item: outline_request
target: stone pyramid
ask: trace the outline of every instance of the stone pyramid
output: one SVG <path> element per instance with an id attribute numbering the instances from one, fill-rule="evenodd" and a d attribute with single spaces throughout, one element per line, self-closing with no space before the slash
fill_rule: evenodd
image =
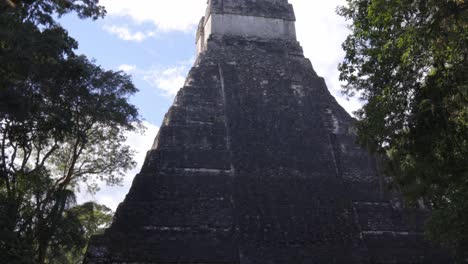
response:
<path id="1" fill-rule="evenodd" d="M 135 178 L 130 191 L 117 210 L 113 224 L 103 235 L 94 237 L 90 243 L 85 264 L 110 263 L 167 264 L 171 263 L 212 264 L 366 264 L 453 263 L 424 241 L 423 228 L 428 211 L 423 208 L 416 210 L 405 209 L 398 195 L 388 191 L 386 178 L 379 172 L 374 157 L 356 145 L 353 120 L 328 91 L 324 79 L 317 75 L 296 39 L 293 7 L 285 0 L 210 0 L 206 14 L 200 22 L 197 37 L 198 57 L 185 82 L 168 112 L 141 171 Z"/>

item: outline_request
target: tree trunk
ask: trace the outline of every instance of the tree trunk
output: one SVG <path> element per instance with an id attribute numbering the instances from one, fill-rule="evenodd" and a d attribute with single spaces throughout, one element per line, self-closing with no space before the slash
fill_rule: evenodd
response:
<path id="1" fill-rule="evenodd" d="M 42 245 L 42 243 L 40 243 L 38 251 L 38 261 L 37 259 L 38 264 L 45 264 L 46 255 L 47 247 L 46 245 Z"/>

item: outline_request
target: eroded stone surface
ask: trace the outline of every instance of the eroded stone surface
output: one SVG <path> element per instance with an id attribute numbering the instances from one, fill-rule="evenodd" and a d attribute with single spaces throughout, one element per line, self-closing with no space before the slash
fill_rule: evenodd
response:
<path id="1" fill-rule="evenodd" d="M 205 15 L 201 20 L 198 27 L 196 40 L 197 50 L 198 54 L 206 50 L 207 46 L 208 38 L 214 35 L 223 36 L 235 36 L 245 38 L 258 38 L 266 40 L 281 39 L 283 40 L 296 41 L 295 18 L 292 6 L 285 0 L 209 0 L 208 7 Z"/>
<path id="2" fill-rule="evenodd" d="M 422 227 L 428 211 L 401 209 L 399 196 L 388 191 L 385 178 L 377 172 L 375 159 L 355 144 L 353 120 L 337 103 L 327 89 L 324 80 L 315 73 L 310 62 L 303 55 L 299 43 L 293 40 L 243 38 L 229 35 L 211 35 L 207 42 L 207 50 L 201 53 L 165 118 L 152 149 L 148 153 L 144 166 L 134 180 L 131 190 L 117 210 L 113 224 L 104 235 L 93 238 L 85 263 L 122 263 L 271 264 L 315 264 L 394 263 L 398 264 L 421 263 L 452 263 L 424 241 Z M 288 3 L 281 0 L 263 1 L 271 3 Z"/>

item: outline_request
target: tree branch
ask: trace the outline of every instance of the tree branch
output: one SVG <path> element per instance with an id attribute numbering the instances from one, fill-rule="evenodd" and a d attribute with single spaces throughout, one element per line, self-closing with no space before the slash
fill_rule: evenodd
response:
<path id="1" fill-rule="evenodd" d="M 58 148 L 59 147 L 56 138 L 54 144 L 51 148 L 44 156 L 39 166 L 42 167 L 43 167 L 46 161 Z"/>
<path id="2" fill-rule="evenodd" d="M 32 147 L 28 147 L 24 146 L 23 148 L 22 146 L 23 154 L 23 160 L 22 164 L 20 168 L 20 171 L 24 171 L 24 169 L 25 169 L 30 157 L 31 157 L 32 151 Z"/>
<path id="3" fill-rule="evenodd" d="M 7 194 L 10 198 L 11 197 L 12 191 L 11 189 L 9 175 L 6 163 L 6 149 L 5 145 L 6 143 L 7 131 L 9 127 L 9 122 L 7 121 L 4 128 L 2 135 L 1 154 L 1 158 L 2 162 L 1 166 L 1 170 L 2 172 L 0 176 L 4 178 L 7 190 Z"/>

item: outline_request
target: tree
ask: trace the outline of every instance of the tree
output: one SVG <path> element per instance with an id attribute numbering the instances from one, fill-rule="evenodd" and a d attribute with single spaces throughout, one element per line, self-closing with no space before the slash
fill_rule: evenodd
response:
<path id="1" fill-rule="evenodd" d="M 81 205 L 73 207 L 65 212 L 59 230 L 56 235 L 56 239 L 51 244 L 51 251 L 52 253 L 49 259 L 49 263 L 54 264 L 60 264 L 64 263 L 73 264 L 79 264 L 83 263 L 87 243 L 93 235 L 101 234 L 111 223 L 113 215 L 112 210 L 103 205 L 100 205 L 93 202 L 88 202 Z"/>
<path id="2" fill-rule="evenodd" d="M 394 186 L 400 190 L 408 202 L 413 205 L 422 199 L 429 202 L 434 212 L 427 225 L 427 232 L 430 238 L 450 248 L 463 259 L 468 253 L 468 55 L 468 3 L 463 0 L 415 0 L 411 1 L 393 0 L 347 0 L 347 5 L 338 9 L 338 13 L 350 21 L 351 34 L 342 45 L 347 54 L 339 67 L 341 72 L 340 79 L 346 83 L 343 87 L 343 92 L 350 96 L 359 95 L 365 104 L 356 114 L 358 119 L 359 142 L 373 151 L 384 156 L 386 172 L 393 177 Z"/>
<path id="3" fill-rule="evenodd" d="M 134 130 L 139 127 L 140 121 L 137 109 L 128 102 L 128 98 L 137 91 L 127 74 L 120 72 L 106 71 L 84 57 L 74 54 L 78 43 L 54 20 L 54 16 L 74 11 L 82 18 L 98 18 L 106 13 L 96 0 L 33 0 L 15 1 L 0 1 L 0 225 L 0 255 L 9 263 L 44 263 L 50 260 L 53 246 L 66 232 L 60 233 L 64 222 L 71 224 L 67 228 L 79 227 L 80 221 L 70 216 L 74 203 L 74 193 L 79 183 L 86 183 L 92 191 L 92 179 L 103 180 L 110 184 L 117 184 L 125 172 L 134 166 L 133 153 L 124 143 L 126 131 Z"/>

